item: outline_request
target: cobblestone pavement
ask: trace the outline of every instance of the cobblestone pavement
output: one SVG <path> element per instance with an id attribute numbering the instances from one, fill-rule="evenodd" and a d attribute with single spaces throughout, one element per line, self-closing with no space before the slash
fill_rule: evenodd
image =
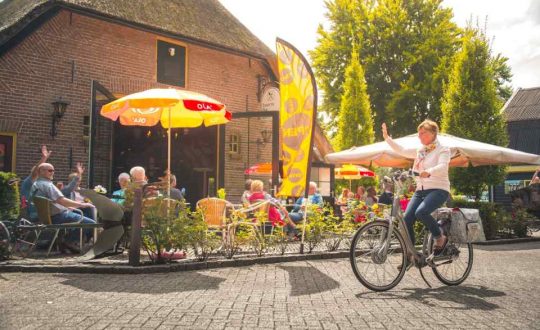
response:
<path id="1" fill-rule="evenodd" d="M 397 288 L 383 293 L 373 293 L 361 286 L 354 276 L 346 259 L 310 261 L 200 271 L 142 275 L 132 275 L 9 273 L 0 274 L 0 329 L 122 329 L 144 328 L 167 329 L 258 329 L 262 328 L 295 329 L 403 328 L 410 329 L 426 328 L 447 329 L 540 329 L 540 242 L 475 248 L 474 271 L 465 283 L 457 287 L 441 286 L 428 270 L 428 279 L 435 287 L 428 290 L 416 270 L 411 269 Z"/>

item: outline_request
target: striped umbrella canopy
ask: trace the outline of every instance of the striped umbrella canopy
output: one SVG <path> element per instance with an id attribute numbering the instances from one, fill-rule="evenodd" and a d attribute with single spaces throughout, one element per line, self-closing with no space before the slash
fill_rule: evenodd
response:
<path id="1" fill-rule="evenodd" d="M 335 178 L 340 179 L 346 179 L 351 180 L 360 179 L 364 177 L 374 177 L 375 173 L 372 171 L 361 166 L 349 164 L 346 164 L 341 167 L 335 168 Z"/>
<path id="2" fill-rule="evenodd" d="M 247 175 L 271 175 L 272 173 L 272 164 L 270 163 L 261 163 L 251 166 L 243 172 Z"/>
<path id="3" fill-rule="evenodd" d="M 203 94 L 185 90 L 170 89 L 151 89 L 128 95 L 107 104 L 101 108 L 101 115 L 114 121 L 119 120 L 122 125 L 133 126 L 153 126 L 159 123 L 168 130 L 168 149 L 167 168 L 170 174 L 171 134 L 171 128 L 189 128 L 198 127 L 202 125 L 209 126 L 224 124 L 230 121 L 232 117 L 231 113 L 227 111 L 224 104 Z M 168 195 L 170 195 L 170 180 L 168 180 Z"/>

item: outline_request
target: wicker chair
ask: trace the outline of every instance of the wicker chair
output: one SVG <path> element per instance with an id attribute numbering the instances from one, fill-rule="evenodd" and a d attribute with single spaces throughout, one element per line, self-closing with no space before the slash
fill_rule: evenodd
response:
<path id="1" fill-rule="evenodd" d="M 197 201 L 196 207 L 202 211 L 204 220 L 207 224 L 209 228 L 222 230 L 227 227 L 227 209 L 233 209 L 234 207 L 231 203 L 225 200 L 217 198 L 205 198 Z"/>

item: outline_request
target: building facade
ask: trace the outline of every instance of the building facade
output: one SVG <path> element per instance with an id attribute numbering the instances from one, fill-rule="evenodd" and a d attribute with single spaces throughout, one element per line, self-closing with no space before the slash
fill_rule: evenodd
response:
<path id="1" fill-rule="evenodd" d="M 540 154 L 540 86 L 534 88 L 518 89 L 507 102 L 502 110 L 507 123 L 507 129 L 509 137 L 509 148 L 533 154 Z M 513 166 L 509 167 L 507 177 L 504 184 L 494 187 L 494 201 L 503 205 L 509 208 L 511 204 L 510 191 L 522 188 L 528 185 L 531 179 L 533 174 L 538 167 L 533 165 L 531 166 L 523 165 L 525 166 Z"/>
<path id="2" fill-rule="evenodd" d="M 56 1 L 6 0 L 0 5 L 0 50 L 0 138 L 2 170 L 15 172 L 24 177 L 39 158 L 39 145 L 46 144 L 53 151 L 50 160 L 56 167 L 55 179 L 63 182 L 78 161 L 86 164 L 85 184 L 92 186 L 100 184 L 114 190 L 117 175 L 136 165 L 145 167 L 150 180 L 157 180 L 166 167 L 166 135 L 162 127 L 123 127 L 100 116 L 99 111 L 102 105 L 122 96 L 151 88 L 183 88 L 205 94 L 223 102 L 233 114 L 233 122 L 216 127 L 173 130 L 172 170 L 178 177 L 179 186 L 186 188 L 189 202 L 213 193 L 218 186 L 230 191 L 232 197 L 241 194 L 245 178 L 244 169 L 255 163 L 273 161 L 272 148 L 278 146 L 272 117 L 267 114 L 259 116 L 264 85 L 275 86 L 274 54 L 239 22 L 216 0 L 119 0 L 110 2 L 74 0 Z"/>

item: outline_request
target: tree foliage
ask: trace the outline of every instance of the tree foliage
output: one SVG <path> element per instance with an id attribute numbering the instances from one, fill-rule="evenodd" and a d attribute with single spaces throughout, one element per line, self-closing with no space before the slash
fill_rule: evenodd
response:
<path id="1" fill-rule="evenodd" d="M 500 91 L 497 77 L 500 73 L 500 57 L 492 57 L 488 42 L 483 32 L 477 29 L 468 28 L 464 33 L 462 48 L 456 55 L 449 82 L 446 88 L 442 105 L 443 118 L 442 123 L 442 130 L 450 134 L 482 142 L 503 146 L 507 146 L 508 138 L 504 120 L 500 112 L 504 100 L 499 95 Z M 451 178 L 453 186 L 460 192 L 475 195 L 478 199 L 485 185 L 497 184 L 504 180 L 505 168 L 500 166 L 484 166 L 475 168 L 470 166 L 466 168 L 460 168 L 452 169 Z"/>
<path id="2" fill-rule="evenodd" d="M 353 146 L 359 146 L 369 144 L 374 142 L 374 134 L 369 97 L 366 90 L 367 88 L 364 76 L 364 71 L 359 61 L 356 51 L 353 51 L 353 55 L 345 72 L 344 91 L 340 106 L 338 128 L 339 126 L 338 135 L 339 146 L 341 150 L 347 149 Z"/>
<path id="3" fill-rule="evenodd" d="M 310 53 L 319 85 L 324 93 L 323 106 L 319 109 L 326 112 L 333 119 L 329 125 L 334 128 L 338 126 L 337 121 L 342 96 L 344 92 L 345 72 L 345 65 L 351 61 L 352 45 L 356 45 L 361 56 L 360 61 L 364 69 L 375 127 L 379 127 L 383 121 L 387 122 L 396 136 L 412 133 L 420 121 L 428 117 L 438 121 L 441 117 L 440 102 L 443 92 L 443 83 L 447 79 L 449 63 L 459 44 L 459 30 L 455 24 L 451 22 L 452 10 L 441 7 L 441 0 L 383 0 L 377 1 L 363 0 L 335 0 L 327 2 L 327 15 L 330 25 L 326 31 L 321 25 L 318 32 L 319 36 L 317 48 Z"/>

